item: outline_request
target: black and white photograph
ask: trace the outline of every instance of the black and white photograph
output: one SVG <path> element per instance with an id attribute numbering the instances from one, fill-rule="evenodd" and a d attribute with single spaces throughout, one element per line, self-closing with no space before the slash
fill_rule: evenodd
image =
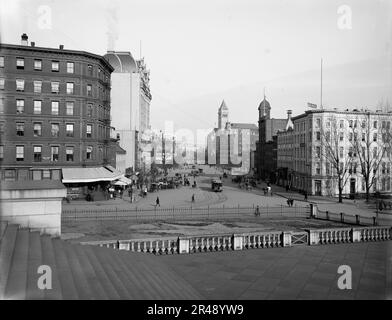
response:
<path id="1" fill-rule="evenodd" d="M 0 300 L 127 300 L 138 315 L 132 319 L 169 318 L 249 318 L 250 310 L 271 300 L 392 300 L 392 0 L 45 0 L 0 0 Z"/>

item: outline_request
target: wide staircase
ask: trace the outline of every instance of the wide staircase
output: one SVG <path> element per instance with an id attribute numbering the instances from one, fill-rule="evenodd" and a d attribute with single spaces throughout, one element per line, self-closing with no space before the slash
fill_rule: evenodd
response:
<path id="1" fill-rule="evenodd" d="M 72 244 L 58 238 L 55 238 L 22 228 L 17 225 L 3 226 L 0 230 L 0 299 L 133 299 L 154 300 L 169 299 L 178 300 L 199 299 L 203 298 L 192 286 L 156 257 L 148 255 L 88 245 Z M 52 289 L 42 290 L 38 288 L 38 279 L 44 275 L 37 272 L 40 265 L 50 266 L 52 273 Z"/>

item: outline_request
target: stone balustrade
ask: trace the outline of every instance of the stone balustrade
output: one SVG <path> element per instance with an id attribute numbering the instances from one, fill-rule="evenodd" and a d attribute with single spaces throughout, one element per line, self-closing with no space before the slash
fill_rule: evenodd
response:
<path id="1" fill-rule="evenodd" d="M 283 232 L 279 231 L 257 232 L 238 234 L 206 235 L 199 235 L 195 236 L 162 238 L 142 239 L 97 241 L 83 242 L 81 244 L 96 245 L 116 249 L 137 252 L 159 254 L 189 253 L 238 250 L 257 248 L 291 247 L 293 245 L 316 245 L 360 242 L 392 240 L 392 228 L 389 226 L 373 226 L 371 227 L 337 228 L 314 229 L 301 232 L 285 231 Z"/>

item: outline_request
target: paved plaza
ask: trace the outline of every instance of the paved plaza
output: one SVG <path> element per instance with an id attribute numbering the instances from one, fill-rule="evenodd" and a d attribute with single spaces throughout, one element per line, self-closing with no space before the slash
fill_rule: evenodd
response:
<path id="1" fill-rule="evenodd" d="M 287 248 L 259 249 L 252 249 L 241 251 L 206 253 L 172 256 L 157 256 L 156 259 L 164 262 L 189 283 L 206 299 L 325 299 L 392 299 L 392 242 L 385 242 L 314 246 L 299 246 Z M 352 273 L 352 290 L 340 290 L 337 285 L 339 275 L 337 271 L 340 265 L 347 265 L 351 267 Z"/>

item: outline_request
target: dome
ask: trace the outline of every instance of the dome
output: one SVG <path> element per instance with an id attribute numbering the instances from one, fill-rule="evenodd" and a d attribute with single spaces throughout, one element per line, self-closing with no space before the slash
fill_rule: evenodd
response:
<path id="1" fill-rule="evenodd" d="M 114 69 L 114 73 L 130 73 L 137 72 L 138 68 L 136 62 L 132 56 L 130 52 L 120 52 L 108 51 L 108 53 L 104 55 L 104 58 L 111 64 Z"/>

